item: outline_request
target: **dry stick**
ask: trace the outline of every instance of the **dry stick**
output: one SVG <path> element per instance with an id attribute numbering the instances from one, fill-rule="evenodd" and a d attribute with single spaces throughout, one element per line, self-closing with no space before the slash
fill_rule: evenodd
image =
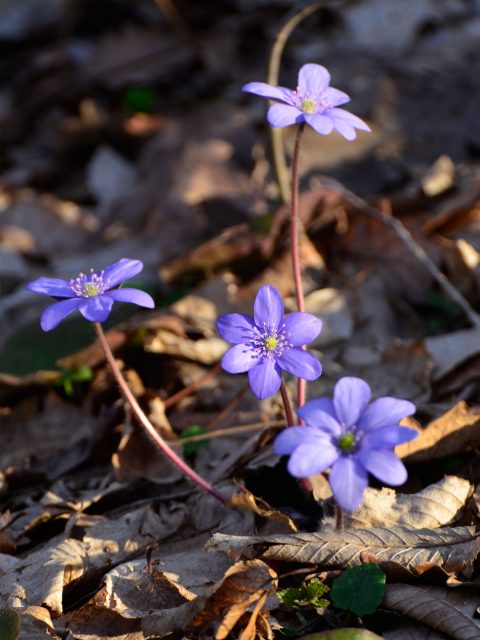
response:
<path id="1" fill-rule="evenodd" d="M 216 429 L 212 431 L 193 436 L 183 437 L 179 440 L 171 443 L 171 446 L 177 446 L 179 447 L 189 443 L 198 442 L 220 437 L 227 437 L 243 433 L 247 433 L 251 431 L 262 431 L 272 429 L 277 429 L 284 428 L 285 424 L 284 420 L 265 423 L 256 423 L 229 427 L 221 429 Z"/>
<path id="2" fill-rule="evenodd" d="M 111 350 L 100 323 L 94 322 L 94 327 L 110 368 L 115 379 L 125 400 L 129 405 L 140 424 L 153 442 L 166 456 L 175 465 L 189 478 L 204 490 L 209 493 L 223 504 L 226 504 L 226 498 L 220 493 L 209 483 L 193 470 L 178 454 L 173 451 L 167 443 L 156 430 L 143 411 L 122 375 Z"/>
<path id="3" fill-rule="evenodd" d="M 407 228 L 395 217 L 386 215 L 374 207 L 369 204 L 352 192 L 348 190 L 335 180 L 330 178 L 322 178 L 320 185 L 331 188 L 340 193 L 344 200 L 360 211 L 391 228 L 414 256 L 422 263 L 425 268 L 444 291 L 446 295 L 462 309 L 465 315 L 474 327 L 480 327 L 480 316 L 472 307 L 469 303 L 438 268 L 425 251 L 415 240 Z"/>
<path id="4" fill-rule="evenodd" d="M 178 403 L 179 401 L 188 396 L 205 383 L 209 379 L 214 376 L 220 371 L 221 367 L 220 361 L 209 370 L 204 373 L 197 379 L 170 397 L 164 400 L 164 405 L 166 409 Z"/>
<path id="5" fill-rule="evenodd" d="M 247 393 L 249 389 L 248 383 L 243 386 L 226 407 L 214 418 L 207 424 L 207 429 L 213 429 L 225 419 L 235 408 Z"/>

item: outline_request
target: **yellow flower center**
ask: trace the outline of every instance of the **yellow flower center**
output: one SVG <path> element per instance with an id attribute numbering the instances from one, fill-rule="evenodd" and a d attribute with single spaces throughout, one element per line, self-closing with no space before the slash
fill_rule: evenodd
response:
<path id="1" fill-rule="evenodd" d="M 92 282 L 88 282 L 87 284 L 86 282 L 83 288 L 83 292 L 86 297 L 93 297 L 99 294 L 99 286 L 96 284 Z"/>
<path id="2" fill-rule="evenodd" d="M 344 453 L 348 454 L 353 452 L 356 447 L 356 440 L 355 436 L 351 433 L 346 433 L 339 437 L 337 441 L 337 445 L 340 450 Z"/>
<path id="3" fill-rule="evenodd" d="M 265 348 L 269 351 L 273 350 L 277 347 L 278 343 L 278 342 L 277 338 L 273 336 L 270 336 L 265 339 Z"/>
<path id="4" fill-rule="evenodd" d="M 317 106 L 315 101 L 311 99 L 304 99 L 301 104 L 301 108 L 304 113 L 311 114 L 315 113 L 317 110 Z"/>

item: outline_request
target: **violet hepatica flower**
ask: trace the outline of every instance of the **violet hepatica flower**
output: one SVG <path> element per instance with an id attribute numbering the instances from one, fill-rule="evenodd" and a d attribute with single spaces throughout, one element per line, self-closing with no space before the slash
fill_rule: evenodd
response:
<path id="1" fill-rule="evenodd" d="M 297 312 L 284 316 L 284 305 L 279 292 L 272 286 L 267 285 L 260 288 L 254 301 L 254 317 L 238 313 L 222 315 L 217 322 L 218 331 L 222 338 L 234 345 L 222 357 L 222 367 L 228 372 L 233 374 L 247 372 L 251 389 L 258 399 L 264 399 L 274 394 L 280 389 L 283 370 L 305 380 L 313 380 L 321 376 L 322 368 L 320 362 L 311 354 L 300 348 L 315 339 L 320 333 L 322 326 L 321 320 L 312 314 L 301 312 Z"/>
<path id="2" fill-rule="evenodd" d="M 330 86 L 330 75 L 326 68 L 320 65 L 310 63 L 301 67 L 298 76 L 298 85 L 296 91 L 280 86 L 274 86 L 261 82 L 253 82 L 243 86 L 243 91 L 255 94 L 276 101 L 268 110 L 267 118 L 271 126 L 275 128 L 306 122 L 319 134 L 326 135 L 335 130 L 348 140 L 356 139 L 356 129 L 370 131 L 368 125 L 358 117 L 338 107 L 350 101 L 350 97 L 345 93 Z"/>
<path id="3" fill-rule="evenodd" d="M 132 303 L 143 307 L 154 308 L 154 302 L 150 295 L 140 290 L 131 288 L 117 288 L 120 284 L 141 272 L 144 264 L 138 260 L 122 259 L 99 271 L 90 270 L 87 274 L 81 273 L 75 278 L 68 281 L 55 278 L 40 278 L 30 283 L 26 287 L 29 291 L 53 297 L 61 300 L 46 308 L 41 317 L 41 326 L 44 331 L 51 331 L 73 311 L 78 310 L 88 320 L 92 322 L 104 322 L 110 314 L 114 302 L 120 301 Z"/>
<path id="4" fill-rule="evenodd" d="M 368 472 L 384 483 L 395 486 L 403 484 L 408 476 L 403 464 L 394 453 L 395 446 L 413 439 L 418 435 L 416 431 L 398 424 L 401 419 L 415 413 L 415 406 L 410 402 L 390 397 L 379 398 L 369 404 L 371 393 L 369 385 L 361 379 L 353 377 L 344 377 L 335 384 L 333 401 L 328 398 L 318 398 L 307 403 L 298 410 L 298 415 L 306 422 L 305 426 L 289 427 L 276 437 L 274 444 L 275 452 L 282 455 L 289 454 L 288 470 L 295 477 L 303 478 L 322 472 L 331 467 L 329 480 L 337 505 L 350 512 L 360 505 L 363 493 L 368 484 Z"/>

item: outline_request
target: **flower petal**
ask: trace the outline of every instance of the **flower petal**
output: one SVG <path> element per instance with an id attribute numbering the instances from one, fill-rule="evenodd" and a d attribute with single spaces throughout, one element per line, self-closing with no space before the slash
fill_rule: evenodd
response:
<path id="1" fill-rule="evenodd" d="M 304 114 L 296 107 L 280 103 L 276 103 L 271 105 L 267 113 L 267 119 L 271 126 L 275 128 L 279 128 L 288 126 L 299 123 L 304 121 Z"/>
<path id="2" fill-rule="evenodd" d="M 276 359 L 281 368 L 290 373 L 300 378 L 310 381 L 317 379 L 322 374 L 322 367 L 320 361 L 310 353 L 298 347 L 292 347 L 294 348 L 287 349 Z"/>
<path id="3" fill-rule="evenodd" d="M 408 475 L 406 468 L 393 451 L 386 449 L 362 449 L 355 457 L 369 472 L 381 481 L 394 486 L 402 485 L 406 480 Z"/>
<path id="4" fill-rule="evenodd" d="M 368 474 L 361 464 L 354 458 L 346 456 L 342 456 L 334 465 L 330 473 L 329 482 L 337 504 L 343 509 L 347 511 L 352 511 L 358 507 L 361 503 L 364 491 L 368 484 Z"/>
<path id="5" fill-rule="evenodd" d="M 279 389 L 282 381 L 281 370 L 274 360 L 268 358 L 264 358 L 248 371 L 249 383 L 253 393 L 260 401 L 276 393 Z"/>
<path id="6" fill-rule="evenodd" d="M 139 306 L 149 308 L 154 308 L 155 304 L 151 296 L 147 293 L 141 290 L 133 288 L 122 288 L 120 289 L 112 290 L 108 292 L 108 297 L 113 298 L 114 301 L 119 302 L 126 302 L 138 305 Z"/>
<path id="7" fill-rule="evenodd" d="M 47 307 L 42 314 L 40 322 L 43 331 L 47 332 L 52 330 L 57 327 L 60 322 L 67 317 L 70 313 L 79 308 L 84 299 L 78 298 L 74 298 L 72 299 L 63 300 Z"/>
<path id="8" fill-rule="evenodd" d="M 329 87 L 323 91 L 322 95 L 322 99 L 328 103 L 330 107 L 335 107 L 346 103 L 350 101 L 350 96 L 347 94 L 339 90 L 332 87 Z"/>
<path id="9" fill-rule="evenodd" d="M 393 448 L 400 444 L 411 441 L 417 437 L 418 433 L 415 429 L 399 426 L 395 424 L 370 431 L 365 434 L 362 439 L 362 447 L 371 448 Z"/>
<path id="10" fill-rule="evenodd" d="M 397 423 L 405 417 L 412 415 L 416 412 L 416 408 L 414 404 L 408 401 L 389 397 L 383 397 L 375 400 L 367 407 L 358 422 L 358 426 L 364 431 L 368 431 L 392 425 Z"/>
<path id="11" fill-rule="evenodd" d="M 279 86 L 273 86 L 263 82 L 252 82 L 242 86 L 242 91 L 250 93 L 269 99 L 284 101 L 289 101 L 290 96 L 294 93 L 292 90 Z"/>
<path id="12" fill-rule="evenodd" d="M 106 295 L 100 295 L 94 297 L 83 299 L 79 308 L 82 315 L 88 320 L 92 322 L 104 322 L 110 314 L 114 300 L 110 297 Z"/>
<path id="13" fill-rule="evenodd" d="M 259 357 L 254 350 L 252 350 L 247 344 L 237 344 L 227 351 L 222 358 L 221 363 L 224 370 L 233 374 L 246 372 L 259 362 Z"/>
<path id="14" fill-rule="evenodd" d="M 341 120 L 358 129 L 363 130 L 369 132 L 371 131 L 370 127 L 361 119 L 357 116 L 346 110 L 337 108 L 333 108 L 328 111 L 328 114 L 336 120 L 336 121 Z"/>
<path id="15" fill-rule="evenodd" d="M 103 271 L 103 280 L 107 287 L 108 288 L 112 288 L 140 273 L 143 269 L 143 263 L 139 260 L 133 260 L 124 258 L 106 267 Z"/>
<path id="16" fill-rule="evenodd" d="M 287 428 L 278 435 L 274 441 L 273 446 L 275 453 L 282 455 L 290 454 L 299 446 L 317 440 L 321 440 L 318 438 L 317 429 L 306 426 L 293 426 Z"/>
<path id="17" fill-rule="evenodd" d="M 323 91 L 330 84 L 330 75 L 326 68 L 321 65 L 310 63 L 302 66 L 298 75 L 298 86 L 301 94 L 317 94 Z"/>
<path id="18" fill-rule="evenodd" d="M 266 327 L 273 330 L 278 330 L 282 323 L 284 310 L 283 301 L 277 289 L 269 285 L 265 285 L 260 288 L 256 296 L 254 304 L 254 316 L 255 324 L 260 328 Z"/>
<path id="19" fill-rule="evenodd" d="M 303 312 L 296 312 L 287 315 L 284 319 L 284 323 L 286 330 L 286 337 L 289 343 L 296 347 L 305 345 L 312 341 L 320 334 L 322 327 L 322 322 L 319 318 L 312 314 Z"/>
<path id="20" fill-rule="evenodd" d="M 220 336 L 225 340 L 233 344 L 239 344 L 248 342 L 255 330 L 255 324 L 253 318 L 248 315 L 235 313 L 222 315 L 217 322 L 217 329 Z"/>
<path id="21" fill-rule="evenodd" d="M 67 281 L 55 278 L 46 278 L 42 277 L 37 279 L 26 285 L 26 289 L 32 292 L 55 297 L 62 297 L 71 298 L 77 296 L 72 290 Z"/>
<path id="22" fill-rule="evenodd" d="M 328 398 L 319 398 L 308 402 L 297 410 L 299 417 L 305 421 L 307 425 L 324 430 L 330 434 L 336 436 L 342 435 L 342 427 L 337 421 L 333 407 L 333 402 Z"/>
<path id="23" fill-rule="evenodd" d="M 324 471 L 339 459 L 339 455 L 338 451 L 334 445 L 326 440 L 313 446 L 311 442 L 298 446 L 292 454 L 288 462 L 287 467 L 290 474 L 295 477 L 304 478 Z"/>
<path id="24" fill-rule="evenodd" d="M 371 395 L 371 391 L 369 386 L 364 380 L 354 377 L 343 377 L 336 383 L 334 391 L 334 403 L 335 409 L 338 419 L 345 427 L 349 427 L 355 424 L 366 409 Z"/>
<path id="25" fill-rule="evenodd" d="M 318 133 L 322 135 L 326 135 L 332 132 L 334 127 L 333 120 L 326 115 L 322 114 L 305 114 L 305 119 L 308 124 Z"/>
<path id="26" fill-rule="evenodd" d="M 348 123 L 341 120 L 335 119 L 334 122 L 334 129 L 343 136 L 346 140 L 351 141 L 356 139 L 356 132 L 353 126 Z"/>

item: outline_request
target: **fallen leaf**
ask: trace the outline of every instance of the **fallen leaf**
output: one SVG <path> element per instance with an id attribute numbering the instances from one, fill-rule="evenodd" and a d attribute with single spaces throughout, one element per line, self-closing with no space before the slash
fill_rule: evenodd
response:
<path id="1" fill-rule="evenodd" d="M 451 371 L 471 357 L 480 352 L 480 328 L 471 328 L 453 332 L 443 335 L 424 338 L 425 346 L 432 357 L 435 365 L 433 372 L 433 380 L 438 380 L 444 377 Z"/>
<path id="2" fill-rule="evenodd" d="M 462 452 L 469 448 L 475 448 L 480 446 L 480 414 L 475 408 L 469 408 L 467 404 L 462 401 L 457 404 L 451 409 L 428 425 L 425 429 L 419 431 L 419 436 L 414 440 L 398 446 L 395 450 L 398 455 L 409 463 L 423 462 Z"/>
<path id="3" fill-rule="evenodd" d="M 382 638 L 376 634 L 366 629 L 350 628 L 344 628 L 342 629 L 338 629 L 326 631 L 305 636 L 303 636 L 298 640 L 382 640 Z"/>
<path id="4" fill-rule="evenodd" d="M 415 575 L 420 575 L 433 566 L 439 567 L 448 573 L 462 573 L 468 577 L 472 573 L 474 561 L 479 551 L 479 542 L 478 535 L 472 527 L 447 528 L 435 530 L 426 529 L 414 530 L 398 526 L 390 529 L 382 528 L 360 529 L 314 533 L 301 533 L 260 537 L 248 537 L 214 534 L 206 547 L 210 550 L 237 551 L 253 548 L 263 559 L 297 563 L 318 564 L 323 569 L 344 568 L 362 563 L 361 553 L 368 552 L 381 561 L 393 561 Z"/>
<path id="5" fill-rule="evenodd" d="M 261 531 L 262 535 L 278 533 L 288 533 L 297 531 L 297 528 L 293 521 L 285 514 L 272 508 L 263 500 L 255 496 L 245 488 L 241 488 L 238 492 L 234 493 L 228 503 L 236 509 L 246 510 L 251 512 L 258 516 L 261 523 Z"/>
<path id="6" fill-rule="evenodd" d="M 459 515 L 472 491 L 472 486 L 467 480 L 453 476 L 445 476 L 443 479 L 414 494 L 400 494 L 389 488 L 376 489 L 367 488 L 364 494 L 361 506 L 351 513 L 345 512 L 344 517 L 344 528 L 363 528 L 380 526 L 391 527 L 398 525 L 416 529 L 425 528 L 437 528 L 452 523 Z"/>
<path id="7" fill-rule="evenodd" d="M 383 635 L 384 640 L 449 640 L 448 637 L 443 634 L 420 623 L 416 623 L 414 624 L 405 624 L 400 626 L 393 630 L 385 631 Z"/>
<path id="8" fill-rule="evenodd" d="M 477 640 L 480 636 L 480 621 L 472 618 L 478 606 L 478 594 L 471 594 L 464 591 L 460 592 L 438 587 L 425 586 L 421 587 L 399 584 L 392 584 L 387 586 L 383 605 L 387 608 L 395 611 L 424 624 L 456 640 Z"/>

